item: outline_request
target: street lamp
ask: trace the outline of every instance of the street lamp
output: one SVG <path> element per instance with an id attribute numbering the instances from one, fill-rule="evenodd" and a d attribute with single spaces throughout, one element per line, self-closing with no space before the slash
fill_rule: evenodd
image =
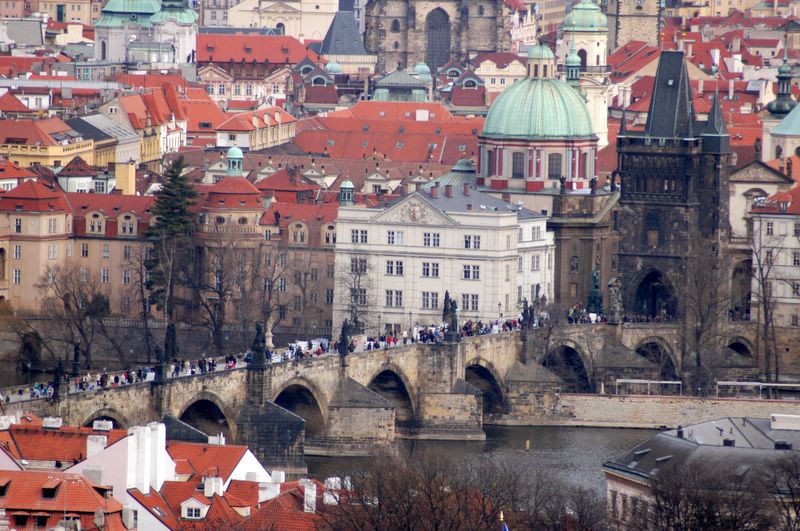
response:
<path id="1" fill-rule="evenodd" d="M 381 328 L 382 315 L 380 313 L 378 316 L 379 327 L 378 325 L 378 340 L 380 340 L 381 332 L 382 331 Z"/>
<path id="2" fill-rule="evenodd" d="M 412 312 L 410 309 L 408 316 L 409 314 L 409 326 L 408 331 L 410 335 L 412 331 Z"/>

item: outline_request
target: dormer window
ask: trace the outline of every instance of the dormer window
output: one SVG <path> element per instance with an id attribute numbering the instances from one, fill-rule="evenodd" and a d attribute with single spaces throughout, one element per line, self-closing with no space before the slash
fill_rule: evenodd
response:
<path id="1" fill-rule="evenodd" d="M 90 216 L 89 221 L 88 232 L 91 234 L 101 234 L 104 232 L 103 219 L 99 214 L 95 213 Z"/>
<path id="2" fill-rule="evenodd" d="M 8 491 L 8 488 L 10 484 L 11 480 L 8 478 L 2 478 L 4 479 L 0 479 L 0 497 L 5 497 Z"/>
<path id="3" fill-rule="evenodd" d="M 126 213 L 119 222 L 119 235 L 134 235 L 136 231 L 136 221 L 134 217 Z"/>
<path id="4" fill-rule="evenodd" d="M 60 484 L 60 480 L 56 479 L 51 479 L 42 484 L 42 499 L 55 499 L 59 484 Z"/>
<path id="5" fill-rule="evenodd" d="M 201 512 L 200 508 L 192 507 L 187 507 L 186 510 L 186 518 L 189 519 L 200 519 L 201 517 Z"/>

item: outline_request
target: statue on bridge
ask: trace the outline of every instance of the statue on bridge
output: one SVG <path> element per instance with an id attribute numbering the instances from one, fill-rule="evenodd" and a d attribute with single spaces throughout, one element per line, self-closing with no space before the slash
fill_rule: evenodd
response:
<path id="1" fill-rule="evenodd" d="M 80 348 L 80 344 L 75 344 L 73 351 L 73 357 L 71 369 L 71 375 L 74 377 L 78 376 L 80 371 L 80 354 L 81 350 Z"/>
<path id="2" fill-rule="evenodd" d="M 265 335 L 264 329 L 260 323 L 256 323 L 256 333 L 251 345 L 252 361 L 247 367 L 257 369 L 266 367 Z"/>
<path id="3" fill-rule="evenodd" d="M 443 321 L 447 326 L 447 331 L 444 335 L 444 341 L 449 342 L 456 342 L 460 341 L 460 332 L 457 313 L 458 309 L 455 300 L 449 296 L 449 291 L 446 291 L 444 300 L 443 313 Z"/>
<path id="4" fill-rule="evenodd" d="M 609 306 L 609 317 L 608 322 L 612 324 L 617 324 L 622 321 L 623 313 L 623 305 L 621 289 L 621 283 L 618 278 L 614 277 L 608 284 Z"/>
<path id="5" fill-rule="evenodd" d="M 587 307 L 587 311 L 598 315 L 602 313 L 602 296 L 600 288 L 600 258 L 597 257 L 594 268 L 592 272 L 592 285 L 589 294 Z"/>
<path id="6" fill-rule="evenodd" d="M 348 320 L 346 318 L 342 324 L 340 336 L 338 341 L 338 345 L 337 349 L 339 354 L 342 358 L 346 357 L 350 353 L 351 333 L 351 326 Z"/>
<path id="7" fill-rule="evenodd" d="M 167 326 L 164 344 L 164 361 L 169 360 L 173 360 L 177 359 L 177 346 L 176 331 L 174 323 L 171 323 Z"/>
<path id="8" fill-rule="evenodd" d="M 54 371 L 53 388 L 53 392 L 52 399 L 59 399 L 63 393 L 63 388 L 64 376 L 65 372 L 63 362 L 61 359 L 58 359 L 57 365 Z"/>
<path id="9" fill-rule="evenodd" d="M 166 381 L 167 378 L 165 357 L 160 345 L 155 345 L 153 349 L 156 357 L 156 364 L 155 371 L 154 382 L 162 383 Z"/>

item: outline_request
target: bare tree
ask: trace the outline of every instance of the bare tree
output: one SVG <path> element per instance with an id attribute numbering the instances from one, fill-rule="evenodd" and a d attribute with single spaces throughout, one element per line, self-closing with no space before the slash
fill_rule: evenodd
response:
<path id="1" fill-rule="evenodd" d="M 774 525 L 776 531 L 800 531 L 800 455 L 796 452 L 786 452 L 783 456 L 765 469 L 765 482 L 775 508 L 775 521 Z"/>
<path id="2" fill-rule="evenodd" d="M 151 363 L 154 343 L 152 331 L 150 327 L 150 320 L 152 316 L 152 309 L 151 300 L 148 288 L 149 274 L 147 263 L 151 258 L 152 248 L 148 242 L 136 241 L 129 244 L 125 253 L 123 267 L 128 270 L 131 275 L 131 286 L 128 292 L 134 302 L 137 316 L 142 323 L 143 332 L 140 339 L 144 344 L 147 364 Z"/>
<path id="3" fill-rule="evenodd" d="M 757 305 L 759 312 L 759 331 L 757 339 L 757 347 L 762 346 L 766 381 L 773 381 L 773 365 L 774 367 L 774 380 L 778 382 L 780 375 L 780 361 L 778 357 L 774 323 L 774 317 L 776 302 L 775 286 L 778 281 L 775 266 L 781 252 L 782 238 L 773 233 L 768 221 L 763 216 L 755 215 L 752 219 L 753 227 L 750 243 L 753 268 L 753 288 L 752 295 Z"/>
<path id="4" fill-rule="evenodd" d="M 368 331 L 371 325 L 371 316 L 370 308 L 374 306 L 373 293 L 374 282 L 372 276 L 376 273 L 371 265 L 369 255 L 357 253 L 350 255 L 349 262 L 340 267 L 337 273 L 337 283 L 343 288 L 346 304 L 347 317 L 352 325 L 361 333 Z"/>

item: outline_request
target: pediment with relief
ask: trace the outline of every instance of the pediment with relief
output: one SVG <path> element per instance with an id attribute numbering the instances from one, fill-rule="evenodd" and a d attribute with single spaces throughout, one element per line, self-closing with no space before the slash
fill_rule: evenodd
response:
<path id="1" fill-rule="evenodd" d="M 437 209 L 432 205 L 416 197 L 412 197 L 392 207 L 387 211 L 372 220 L 372 222 L 385 223 L 394 223 L 418 225 L 445 225 L 449 226 L 457 224 L 452 219 Z"/>
<path id="2" fill-rule="evenodd" d="M 263 2 L 258 6 L 257 11 L 262 14 L 267 13 L 274 13 L 287 14 L 300 13 L 300 10 L 292 6 L 286 4 L 282 2 L 275 3 L 271 3 Z"/>

